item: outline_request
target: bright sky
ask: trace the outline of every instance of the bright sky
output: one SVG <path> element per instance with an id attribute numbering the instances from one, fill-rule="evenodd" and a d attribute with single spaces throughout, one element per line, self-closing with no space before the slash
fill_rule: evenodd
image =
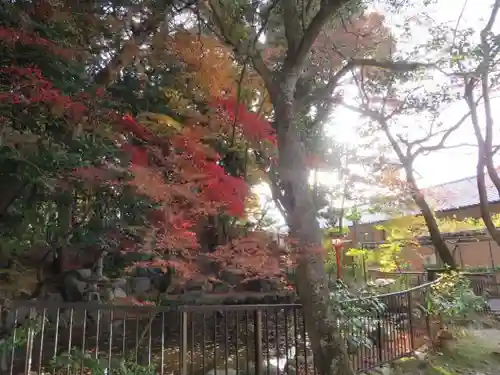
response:
<path id="1" fill-rule="evenodd" d="M 420 176 L 420 186 L 430 186 L 474 175 L 477 160 L 475 148 L 469 147 L 455 149 L 443 150 L 418 159 L 415 165 L 417 171 Z M 426 7 L 425 11 L 437 24 L 444 23 L 450 23 L 454 28 L 465 3 L 465 8 L 460 23 L 460 28 L 470 27 L 478 33 L 486 23 L 494 0 L 435 0 L 435 4 Z M 356 144 L 356 125 L 352 126 L 351 124 L 360 124 L 361 120 L 358 115 L 347 109 L 339 108 L 335 111 L 336 122 L 330 125 L 337 139 L 350 143 Z M 473 143 L 475 138 L 471 123 L 467 121 L 449 140 L 448 144 Z M 396 29 L 406 20 L 418 17 L 419 7 L 403 11 L 399 14 L 386 14 L 387 23 Z M 443 114 L 443 118 L 452 125 L 469 111 L 464 101 L 460 101 Z M 425 32 L 418 31 L 412 34 L 410 40 L 398 40 L 397 49 L 412 49 L 419 45 L 424 44 L 426 40 Z M 495 113 L 494 118 L 500 114 L 500 107 Z M 419 4 L 419 0 L 413 1 Z M 496 23 L 500 24 L 500 20 Z"/>
<path id="2" fill-rule="evenodd" d="M 424 8 L 417 5 L 402 11 L 398 14 L 388 14 L 380 7 L 375 7 L 376 10 L 386 14 L 386 21 L 397 35 L 398 25 L 402 25 L 407 20 L 417 19 L 419 14 L 422 10 L 431 17 L 436 24 L 449 23 L 455 28 L 465 3 L 465 10 L 462 15 L 459 28 L 471 28 L 478 33 L 486 23 L 494 0 L 434 0 L 434 4 Z M 445 150 L 419 157 L 414 165 L 420 178 L 421 187 L 430 186 L 474 175 L 477 160 L 476 149 L 472 147 L 466 147 Z M 345 108 L 337 108 L 334 115 L 335 119 L 327 126 L 327 131 L 333 133 L 336 141 L 343 142 L 356 146 L 359 137 L 355 129 L 365 122 L 359 115 Z M 413 49 L 425 43 L 428 37 L 424 30 L 412 30 L 411 38 L 405 40 L 398 38 L 397 50 Z M 476 142 L 471 122 L 466 122 L 449 140 L 448 144 L 471 143 Z M 451 126 L 468 111 L 465 101 L 460 101 L 449 108 L 442 116 Z M 259 186 L 258 191 L 261 196 L 271 196 L 267 186 Z M 494 112 L 494 118 L 500 117 L 500 106 L 497 104 L 498 110 Z M 422 3 L 422 0 L 410 0 L 409 3 Z M 281 217 L 278 224 L 283 224 Z M 495 31 L 500 29 L 496 26 Z M 422 119 L 415 119 L 416 122 Z M 500 20 L 496 23 L 500 24 Z"/>

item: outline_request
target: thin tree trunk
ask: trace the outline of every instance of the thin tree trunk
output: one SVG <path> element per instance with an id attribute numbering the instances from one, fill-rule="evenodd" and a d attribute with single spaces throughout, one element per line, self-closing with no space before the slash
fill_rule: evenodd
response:
<path id="1" fill-rule="evenodd" d="M 344 339 L 340 335 L 337 319 L 332 307 L 332 302 L 328 287 L 328 277 L 325 271 L 323 254 L 320 250 L 322 246 L 322 237 L 314 206 L 312 191 L 308 183 L 309 173 L 305 163 L 305 151 L 295 119 L 293 104 L 293 91 L 290 90 L 282 97 L 274 101 L 278 126 L 279 150 L 279 173 L 285 193 L 286 199 L 284 203 L 287 213 L 287 222 L 292 238 L 297 241 L 296 245 L 299 250 L 297 272 L 297 289 L 303 308 L 304 317 L 312 348 L 317 369 L 320 375 L 349 375 L 354 374 L 346 351 Z"/>
<path id="2" fill-rule="evenodd" d="M 493 136 L 494 118 L 493 120 L 490 92 L 490 77 L 489 77 L 492 61 L 495 57 L 489 42 L 489 36 L 494 25 L 500 8 L 500 1 L 496 0 L 492 8 L 489 19 L 484 29 L 480 32 L 481 42 L 482 60 L 478 68 L 481 76 L 480 82 L 484 104 L 485 124 L 485 137 L 482 151 L 481 151 L 484 165 L 485 165 L 491 180 L 496 188 L 500 196 L 500 177 L 494 166 L 493 159 Z"/>
<path id="3" fill-rule="evenodd" d="M 478 192 L 480 200 L 480 206 L 481 216 L 485 225 L 485 226 L 493 240 L 500 246 L 500 231 L 496 227 L 492 220 L 486 188 L 485 173 L 485 167 L 484 156 L 485 155 L 481 156 L 482 152 L 480 151 L 480 155 L 478 160 L 477 169 L 477 182 Z"/>
<path id="4" fill-rule="evenodd" d="M 476 178 L 480 203 L 481 216 L 485 225 L 485 226 L 493 240 L 500 246 L 500 232 L 496 227 L 492 219 L 491 212 L 489 208 L 489 202 L 487 194 L 485 167 L 486 167 L 493 181 L 493 175 L 498 176 L 492 165 L 493 171 L 491 171 L 487 166 L 492 161 L 490 153 L 492 148 L 488 149 L 487 143 L 483 137 L 479 124 L 479 120 L 477 110 L 477 105 L 474 98 L 473 91 L 473 85 L 469 83 L 466 87 L 465 94 L 465 98 L 471 113 L 471 120 L 478 144 L 478 151 L 477 174 Z"/>
<path id="5" fill-rule="evenodd" d="M 411 189 L 413 198 L 415 203 L 419 208 L 424 219 L 433 245 L 443 263 L 453 269 L 457 268 L 456 262 L 446 243 L 441 235 L 439 227 L 431 209 L 420 189 L 419 189 L 414 176 L 412 167 L 407 168 L 405 165 L 406 177 Z"/>
<path id="6" fill-rule="evenodd" d="M 443 239 L 440 232 L 439 227 L 431 209 L 427 202 L 416 181 L 413 170 L 413 157 L 409 154 L 405 154 L 391 132 L 385 118 L 377 118 L 376 120 L 378 121 L 387 137 L 392 147 L 404 168 L 406 175 L 406 180 L 411 190 L 411 194 L 414 201 L 420 210 L 427 226 L 432 243 L 442 262 L 446 265 L 453 269 L 457 268 L 455 260 L 445 241 Z"/>

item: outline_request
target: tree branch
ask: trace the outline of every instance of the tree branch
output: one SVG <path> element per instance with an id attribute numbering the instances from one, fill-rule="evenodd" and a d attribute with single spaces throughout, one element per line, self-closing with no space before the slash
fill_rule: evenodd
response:
<path id="1" fill-rule="evenodd" d="M 295 49 L 288 49 L 282 72 L 285 77 L 290 74 L 294 74 L 298 75 L 302 69 L 308 54 L 313 44 L 326 22 L 339 10 L 351 0 L 323 0 L 321 3 L 320 8 L 313 18 L 311 22 L 306 29 L 298 45 Z M 290 30 L 287 32 L 296 32 L 299 30 Z"/>
<path id="2" fill-rule="evenodd" d="M 438 143 L 434 145 L 430 146 L 421 146 L 412 154 L 415 159 L 419 154 L 427 153 L 445 148 L 444 144 L 451 134 L 459 128 L 471 114 L 471 112 L 466 113 L 457 123 L 449 128 L 444 132 L 442 137 Z M 437 134 L 429 134 L 428 138 L 423 140 L 419 140 L 420 143 L 429 140 Z M 411 145 L 415 145 L 417 144 L 414 140 Z"/>
<path id="3" fill-rule="evenodd" d="M 260 52 L 256 49 L 255 45 L 258 41 L 258 39 L 267 25 L 270 16 L 274 8 L 278 4 L 278 0 L 274 0 L 267 12 L 263 17 L 261 29 L 257 33 L 253 32 L 248 26 L 246 29 L 248 35 L 254 35 L 254 37 L 249 37 L 246 45 L 239 40 L 231 31 L 231 26 L 226 24 L 224 21 L 223 11 L 216 0 L 209 0 L 208 3 L 210 10 L 210 12 L 213 16 L 214 23 L 218 29 L 221 39 L 234 50 L 235 54 L 239 57 L 245 56 L 249 56 L 253 66 L 262 78 L 269 93 L 274 92 L 274 79 L 272 73 L 265 63 Z"/>
<path id="4" fill-rule="evenodd" d="M 165 13 L 157 10 L 153 10 L 151 15 L 142 22 L 134 31 L 130 39 L 126 41 L 122 47 L 103 69 L 100 70 L 94 77 L 94 82 L 107 87 L 115 81 L 122 68 L 129 66 L 134 60 L 141 45 L 145 43 L 148 37 L 157 30 L 165 19 Z M 173 6 L 173 0 L 165 0 L 164 6 L 165 10 Z"/>
<path id="5" fill-rule="evenodd" d="M 299 14 L 298 5 L 296 0 L 282 0 L 280 5 L 283 10 L 283 20 L 285 31 L 285 36 L 287 41 L 288 47 L 288 51 L 295 54 L 301 41 L 302 34 L 302 28 L 300 22 Z"/>
<path id="6" fill-rule="evenodd" d="M 307 107 L 315 103 L 329 100 L 328 105 L 322 110 L 318 112 L 316 118 L 320 120 L 324 120 L 334 104 L 331 100 L 331 97 L 339 82 L 348 72 L 357 67 L 368 67 L 366 66 L 376 67 L 393 71 L 393 72 L 400 73 L 412 71 L 425 67 L 434 66 L 430 64 L 415 62 L 383 60 L 369 59 L 351 59 L 333 75 L 325 86 L 319 88 L 314 91 L 298 104 L 299 107 Z M 314 120 L 315 124 L 316 123 L 321 121 Z"/>

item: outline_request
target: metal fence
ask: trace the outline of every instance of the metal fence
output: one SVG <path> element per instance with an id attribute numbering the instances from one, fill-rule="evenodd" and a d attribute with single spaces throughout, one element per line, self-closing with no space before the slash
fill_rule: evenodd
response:
<path id="1" fill-rule="evenodd" d="M 371 270 L 367 270 L 368 279 L 394 279 L 400 281 L 400 285 L 404 285 L 406 288 L 410 288 L 418 286 L 423 284 L 428 281 L 426 272 L 411 271 L 391 272 L 384 272 L 377 270 Z"/>
<path id="2" fill-rule="evenodd" d="M 251 374 L 260 375 L 283 374 L 315 374 L 314 359 L 306 332 L 300 304 L 263 305 L 199 306 L 166 307 L 101 305 L 97 304 L 65 304 L 31 301 L 18 304 L 2 311 L 3 331 L 0 337 L 1 373 L 13 375 L 26 374 L 168 374 L 191 375 L 220 374 L 228 375 Z M 360 372 L 411 354 L 422 345 L 433 324 L 422 306 L 430 284 L 425 284 L 409 290 L 368 298 L 340 302 L 342 314 L 337 320 L 354 368 Z"/>
<path id="3" fill-rule="evenodd" d="M 491 271 L 493 272 L 464 272 L 463 274 L 469 279 L 471 288 L 477 296 L 495 297 L 500 296 L 500 288 L 499 277 L 500 273 Z M 368 270 L 369 278 L 373 279 L 382 278 L 395 279 L 400 281 L 399 285 L 403 285 L 406 287 L 413 287 L 424 283 L 430 281 L 428 272 L 419 271 L 384 272 L 377 270 Z"/>

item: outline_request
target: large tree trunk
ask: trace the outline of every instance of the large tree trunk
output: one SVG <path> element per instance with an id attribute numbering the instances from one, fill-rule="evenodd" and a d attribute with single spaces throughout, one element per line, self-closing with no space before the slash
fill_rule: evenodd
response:
<path id="1" fill-rule="evenodd" d="M 282 93 L 278 98 L 274 98 L 274 102 L 278 132 L 279 158 L 279 173 L 286 202 L 283 202 L 287 213 L 287 222 L 291 236 L 299 249 L 297 273 L 297 289 L 302 305 L 307 330 L 313 351 L 317 370 L 320 375 L 327 375 L 338 374 L 347 375 L 354 374 L 347 355 L 345 342 L 339 332 L 336 315 L 333 310 L 328 288 L 328 278 L 324 268 L 324 259 L 321 251 L 322 237 L 314 208 L 312 192 L 308 184 L 309 174 L 305 164 L 305 151 L 295 119 L 293 95 L 292 89 Z"/>

